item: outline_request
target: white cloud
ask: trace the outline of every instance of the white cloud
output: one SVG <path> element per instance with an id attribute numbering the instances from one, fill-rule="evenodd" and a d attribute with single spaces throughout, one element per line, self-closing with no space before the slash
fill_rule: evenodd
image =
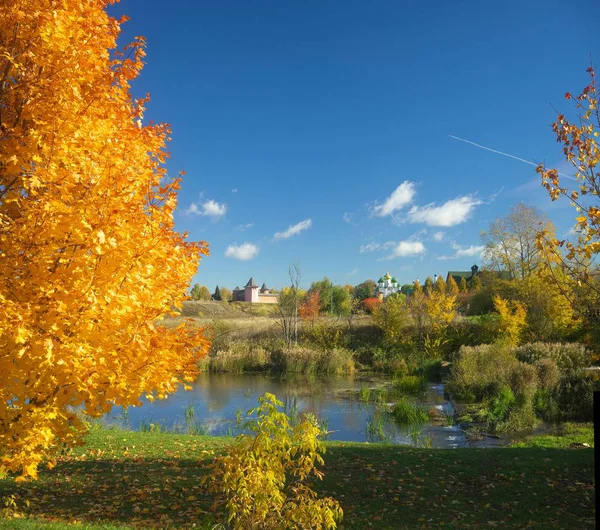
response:
<path id="1" fill-rule="evenodd" d="M 238 188 L 235 188 L 231 189 L 232 193 L 236 193 L 238 192 Z"/>
<path id="2" fill-rule="evenodd" d="M 366 245 L 361 246 L 360 249 L 360 253 L 369 252 L 371 252 L 377 250 L 381 248 L 381 244 L 373 242 Z"/>
<path id="3" fill-rule="evenodd" d="M 397 210 L 401 209 L 411 203 L 416 193 L 415 188 L 415 183 L 409 181 L 405 181 L 398 186 L 395 190 L 386 200 L 383 204 L 375 206 L 372 213 L 377 216 L 382 217 L 393 214 Z"/>
<path id="4" fill-rule="evenodd" d="M 344 212 L 343 217 L 343 221 L 345 221 L 347 223 L 352 223 L 352 214 L 347 213 L 349 212 Z"/>
<path id="5" fill-rule="evenodd" d="M 388 241 L 382 244 L 374 242 L 372 242 L 366 245 L 361 246 L 359 252 L 362 253 L 366 252 L 370 252 L 381 249 L 386 250 L 396 245 L 396 241 Z"/>
<path id="6" fill-rule="evenodd" d="M 240 231 L 244 231 L 253 227 L 254 225 L 254 223 L 249 223 L 247 224 L 243 225 L 239 225 L 235 228 Z"/>
<path id="7" fill-rule="evenodd" d="M 274 240 L 287 239 L 304 231 L 308 229 L 312 226 L 312 221 L 310 218 L 293 225 L 289 226 L 288 229 L 282 232 L 276 232 L 274 235 Z"/>
<path id="8" fill-rule="evenodd" d="M 197 203 L 191 203 L 189 207 L 183 212 L 187 215 L 199 215 L 212 217 L 214 219 L 218 219 L 223 216 L 224 216 L 227 211 L 227 205 L 223 203 L 219 203 L 211 199 L 212 200 L 208 200 L 201 204 Z"/>
<path id="9" fill-rule="evenodd" d="M 353 270 L 347 273 L 346 272 L 346 276 L 352 276 L 357 274 L 358 272 L 358 268 L 354 268 Z"/>
<path id="10" fill-rule="evenodd" d="M 440 226 L 447 227 L 456 225 L 465 222 L 471 215 L 475 207 L 483 202 L 471 196 L 462 196 L 448 201 L 440 206 L 436 206 L 432 203 L 421 207 L 417 206 L 413 206 L 408 213 L 408 220 L 413 223 L 424 223 L 430 226 Z"/>
<path id="11" fill-rule="evenodd" d="M 422 242 L 418 241 L 402 241 L 397 243 L 388 257 L 390 259 L 397 257 L 405 257 L 418 255 L 424 253 L 426 249 Z"/>
<path id="12" fill-rule="evenodd" d="M 259 251 L 259 247 L 257 245 L 250 243 L 246 242 L 240 245 L 229 245 L 225 252 L 225 256 L 244 261 L 252 259 L 258 255 Z"/>
<path id="13" fill-rule="evenodd" d="M 439 232 L 434 233 L 433 238 L 435 241 L 440 242 L 444 239 L 445 233 L 446 232 L 441 231 L 437 231 Z"/>
<path id="14" fill-rule="evenodd" d="M 462 247 L 458 245 L 453 244 L 452 246 L 456 250 L 455 257 L 462 257 L 481 256 L 482 253 L 485 247 L 480 245 L 472 245 L 468 247 Z"/>
<path id="15" fill-rule="evenodd" d="M 464 247 L 453 242 L 450 244 L 455 251 L 454 255 L 446 255 L 438 256 L 438 260 L 447 260 L 454 259 L 462 257 L 475 257 L 473 256 L 481 257 L 485 247 L 480 245 L 473 245 L 466 247 Z"/>

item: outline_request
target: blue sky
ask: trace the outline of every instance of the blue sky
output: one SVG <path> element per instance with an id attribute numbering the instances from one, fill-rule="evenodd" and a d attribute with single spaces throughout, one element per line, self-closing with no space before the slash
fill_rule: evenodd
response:
<path id="1" fill-rule="evenodd" d="M 563 235 L 571 228 L 574 212 L 566 205 L 552 204 L 531 166 L 448 137 L 453 135 L 535 162 L 542 161 L 566 169 L 550 126 L 556 109 L 570 110 L 562 94 L 579 91 L 586 84 L 590 53 L 597 59 L 600 46 L 596 21 L 600 19 L 600 4 L 593 0 L 572 3 L 561 1 L 370 1 L 241 2 L 172 1 L 167 3 L 124 0 L 109 11 L 114 15 L 126 14 L 132 19 L 124 25 L 123 43 L 140 34 L 147 38 L 147 65 L 134 86 L 134 95 L 152 94 L 146 118 L 172 124 L 168 169 L 174 175 L 185 169 L 175 227 L 210 242 L 211 256 L 204 258 L 193 282 L 232 288 L 253 278 L 279 288 L 286 283 L 289 262 L 299 261 L 305 285 L 326 275 L 335 282 L 356 284 L 367 278 L 376 279 L 388 270 L 403 283 L 479 264 L 479 232 L 519 200 L 536 206 L 548 214 Z"/>

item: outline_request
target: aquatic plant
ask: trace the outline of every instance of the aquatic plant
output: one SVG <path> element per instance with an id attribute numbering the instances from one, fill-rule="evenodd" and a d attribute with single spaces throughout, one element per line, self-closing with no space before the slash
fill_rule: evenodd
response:
<path id="1" fill-rule="evenodd" d="M 400 392 L 408 394 L 421 394 L 426 388 L 426 381 L 424 377 L 415 375 L 406 375 L 394 380 L 393 385 L 394 389 Z"/>
<path id="2" fill-rule="evenodd" d="M 391 414 L 397 423 L 403 425 L 411 425 L 427 423 L 429 418 L 426 410 L 412 402 L 411 402 L 404 398 L 402 398 L 392 407 Z"/>
<path id="3" fill-rule="evenodd" d="M 367 440 L 371 442 L 380 442 L 388 440 L 388 437 L 385 432 L 384 428 L 385 422 L 384 417 L 380 414 L 376 414 L 372 416 L 367 420 L 366 429 Z"/>
<path id="4" fill-rule="evenodd" d="M 369 386 L 361 385 L 358 396 L 359 401 L 366 402 L 364 403 L 369 403 L 371 394 L 371 389 Z"/>

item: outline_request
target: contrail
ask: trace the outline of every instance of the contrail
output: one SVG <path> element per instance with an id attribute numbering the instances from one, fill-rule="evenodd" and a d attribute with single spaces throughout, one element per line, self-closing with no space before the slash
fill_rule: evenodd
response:
<path id="1" fill-rule="evenodd" d="M 472 145 L 492 152 L 498 154 L 520 161 L 535 167 L 539 165 L 529 161 L 513 155 L 500 151 L 484 146 L 462 138 L 451 135 L 447 135 L 452 138 Z M 559 172 L 558 175 L 568 178 L 572 180 L 578 180 L 573 177 Z"/>

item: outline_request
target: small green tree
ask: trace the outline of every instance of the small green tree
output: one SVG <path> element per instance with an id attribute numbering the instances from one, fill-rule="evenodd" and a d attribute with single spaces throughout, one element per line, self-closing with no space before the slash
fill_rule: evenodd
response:
<path id="1" fill-rule="evenodd" d="M 459 293 L 459 287 L 454 279 L 451 275 L 448 275 L 448 277 L 446 283 L 446 294 L 449 296 L 457 296 Z M 465 283 L 465 288 L 466 286 L 466 281 Z"/>
<path id="2" fill-rule="evenodd" d="M 192 299 L 198 301 L 202 300 L 203 301 L 210 300 L 211 296 L 210 292 L 206 286 L 200 286 L 199 284 L 195 284 L 191 290 L 191 295 Z"/>
<path id="3" fill-rule="evenodd" d="M 459 292 L 463 293 L 468 291 L 468 286 L 465 278 L 463 277 L 461 277 L 461 279 L 459 283 Z"/>
<path id="4" fill-rule="evenodd" d="M 263 530 L 321 529 L 333 530 L 342 519 L 343 512 L 338 502 L 331 498 L 318 499 L 316 493 L 306 483 L 311 476 L 322 480 L 323 474 L 316 466 L 325 464 L 321 455 L 326 450 L 320 439 L 322 432 L 314 416 L 306 416 L 304 420 L 293 428 L 287 415 L 279 410 L 283 405 L 274 395 L 267 393 L 259 399 L 259 406 L 249 411 L 248 416 L 257 415 L 247 421 L 243 428 L 250 434 L 241 434 L 228 449 L 226 455 L 216 457 L 210 467 L 211 473 L 202 479 L 204 484 L 208 482 L 210 490 L 227 498 L 225 507 L 228 513 L 227 522 L 233 530 L 259 529 Z"/>
<path id="5" fill-rule="evenodd" d="M 440 294 L 445 294 L 446 292 L 446 283 L 441 276 L 438 276 L 436 280 L 435 286 L 435 290 Z"/>
<path id="6" fill-rule="evenodd" d="M 405 295 L 406 295 L 414 289 L 414 285 L 412 284 L 403 284 L 400 289 L 400 292 Z"/>
<path id="7" fill-rule="evenodd" d="M 333 285 L 331 281 L 325 276 L 322 280 L 312 283 L 308 291 L 308 295 L 314 292 L 319 292 L 319 297 L 320 313 L 330 313 L 332 309 L 332 295 Z"/>
<path id="8" fill-rule="evenodd" d="M 389 343 L 393 343 L 403 335 L 403 331 L 405 327 L 410 321 L 410 316 L 407 310 L 406 297 L 401 294 L 387 297 L 374 311 L 373 314 L 375 323 L 383 332 L 386 339 Z"/>
<path id="9" fill-rule="evenodd" d="M 222 299 L 222 295 L 218 285 L 217 285 L 214 293 L 212 296 L 213 299 L 217 301 L 221 301 Z"/>
<path id="10" fill-rule="evenodd" d="M 233 294 L 231 290 L 225 287 L 220 287 L 220 291 L 221 297 L 223 301 L 229 301 L 233 299 Z"/>
<path id="11" fill-rule="evenodd" d="M 368 279 L 354 287 L 354 297 L 360 302 L 366 299 L 374 296 L 375 290 L 378 287 L 374 280 Z"/>
<path id="12" fill-rule="evenodd" d="M 344 286 L 335 285 L 332 292 L 333 296 L 333 313 L 338 316 L 343 315 L 348 315 L 356 305 L 353 301 L 352 296 Z"/>
<path id="13" fill-rule="evenodd" d="M 474 277 L 471 279 L 470 290 L 476 293 L 480 292 L 482 287 L 482 285 L 480 277 L 478 275 Z"/>
<path id="14" fill-rule="evenodd" d="M 425 294 L 431 294 L 434 290 L 434 284 L 432 278 L 428 276 L 425 281 L 423 290 Z"/>

